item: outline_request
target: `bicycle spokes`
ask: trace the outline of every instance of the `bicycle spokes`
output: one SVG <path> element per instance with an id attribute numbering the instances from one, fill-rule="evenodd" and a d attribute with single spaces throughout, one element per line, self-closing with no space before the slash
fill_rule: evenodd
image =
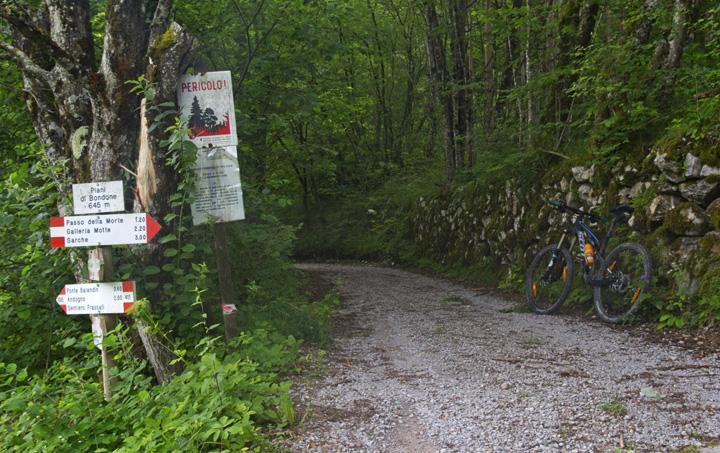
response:
<path id="1" fill-rule="evenodd" d="M 568 260 L 570 254 L 565 255 L 560 249 L 554 249 L 550 248 L 542 251 L 535 258 L 534 263 L 529 270 L 527 285 L 527 291 L 528 295 L 531 299 L 531 305 L 534 311 L 542 313 L 546 313 L 558 307 L 562 302 L 566 296 L 566 287 L 571 278 Z"/>
<path id="2" fill-rule="evenodd" d="M 605 319 L 611 322 L 617 322 L 625 320 L 638 309 L 640 303 L 644 298 L 640 296 L 650 283 L 650 263 L 646 251 L 637 244 L 626 243 L 613 250 L 608 258 L 608 263 L 598 280 L 601 284 L 597 286 L 595 299 L 598 310 Z"/>

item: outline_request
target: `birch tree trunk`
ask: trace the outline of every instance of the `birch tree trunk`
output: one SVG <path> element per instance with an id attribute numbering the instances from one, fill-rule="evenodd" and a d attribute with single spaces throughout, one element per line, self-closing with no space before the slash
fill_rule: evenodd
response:
<path id="1" fill-rule="evenodd" d="M 0 23 L 7 32 L 7 39 L 0 38 L 0 58 L 14 61 L 22 71 L 29 109 L 35 130 L 51 164 L 66 167 L 72 182 L 106 181 L 122 178 L 122 166 L 130 168 L 135 166 L 140 135 L 139 97 L 130 93 L 127 82 L 143 75 L 157 86 L 157 102 L 175 101 L 175 79 L 184 70 L 188 55 L 195 45 L 194 40 L 170 20 L 171 0 L 107 0 L 105 12 L 105 28 L 100 59 L 97 65 L 90 21 L 89 0 L 43 0 L 37 3 L 12 0 L 0 0 Z M 161 127 L 144 138 L 148 154 L 145 161 L 146 170 L 153 169 L 136 183 L 154 187 L 139 207 L 148 210 L 155 218 L 162 219 L 169 211 L 168 198 L 176 190 L 175 180 L 166 166 L 158 143 Z M 166 382 L 173 373 L 166 356 L 156 354 L 154 350 L 161 350 L 154 338 L 141 328 L 140 333 L 159 382 Z M 141 261 L 147 262 L 159 256 L 157 247 L 147 247 L 137 250 Z M 67 206 L 68 186 L 59 187 L 61 206 Z M 149 7 L 153 8 L 151 22 L 146 20 Z"/>

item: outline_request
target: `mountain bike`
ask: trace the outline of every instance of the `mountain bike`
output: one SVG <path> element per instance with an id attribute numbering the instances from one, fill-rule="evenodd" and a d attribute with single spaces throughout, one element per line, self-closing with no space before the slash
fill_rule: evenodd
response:
<path id="1" fill-rule="evenodd" d="M 596 311 L 604 321 L 614 323 L 627 322 L 638 309 L 645 293 L 650 286 L 652 267 L 650 255 L 642 245 L 634 242 L 621 243 L 606 255 L 606 250 L 615 226 L 626 221 L 633 212 L 633 208 L 622 204 L 610 210 L 611 218 L 572 207 L 558 200 L 549 200 L 548 203 L 561 213 L 571 212 L 571 227 L 562 236 L 558 243 L 546 246 L 535 255 L 527 271 L 526 292 L 531 309 L 537 314 L 553 314 L 559 309 L 571 291 L 574 275 L 575 263 L 580 265 L 585 283 L 593 289 L 593 298 Z M 605 237 L 600 239 L 587 223 L 609 223 Z M 573 236 L 568 249 L 563 245 L 569 233 Z M 577 240 L 580 252 L 574 257 L 571 253 Z"/>

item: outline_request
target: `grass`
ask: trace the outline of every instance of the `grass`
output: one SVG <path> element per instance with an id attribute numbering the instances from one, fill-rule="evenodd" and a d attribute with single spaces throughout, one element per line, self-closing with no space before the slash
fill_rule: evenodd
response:
<path id="1" fill-rule="evenodd" d="M 698 447 L 694 446 L 686 446 L 672 452 L 677 453 L 700 453 L 700 449 Z"/>
<path id="2" fill-rule="evenodd" d="M 433 330 L 433 334 L 438 335 L 439 335 L 443 334 L 447 332 L 447 330 L 446 328 L 442 326 L 438 326 Z"/>
<path id="3" fill-rule="evenodd" d="M 535 346 L 543 344 L 543 341 L 539 338 L 532 336 L 531 336 L 526 339 L 525 343 L 530 346 Z"/>
<path id="4" fill-rule="evenodd" d="M 604 412 L 609 415 L 618 416 L 624 416 L 627 414 L 627 410 L 623 403 L 617 399 L 612 400 L 604 403 L 600 405 L 600 409 Z"/>
<path id="5" fill-rule="evenodd" d="M 454 295 L 450 295 L 452 296 L 445 297 L 441 302 L 448 305 L 465 305 L 470 304 L 468 300 L 460 296 Z"/>
<path id="6" fill-rule="evenodd" d="M 531 313 L 532 311 L 528 305 L 526 304 L 518 304 L 510 307 L 504 308 L 497 310 L 499 313 Z"/>

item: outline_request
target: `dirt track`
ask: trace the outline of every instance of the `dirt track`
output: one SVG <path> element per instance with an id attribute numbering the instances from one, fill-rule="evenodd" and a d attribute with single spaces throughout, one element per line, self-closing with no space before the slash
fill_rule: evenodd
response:
<path id="1" fill-rule="evenodd" d="M 296 386 L 295 396 L 303 421 L 287 442 L 292 451 L 404 451 L 408 452 L 463 451 L 614 451 L 616 447 L 633 448 L 637 451 L 673 451 L 687 446 L 710 447 L 720 439 L 720 359 L 716 353 L 700 359 L 673 347 L 650 343 L 631 333 L 567 316 L 543 316 L 509 311 L 514 304 L 482 290 L 395 269 L 367 266 L 304 264 L 300 268 L 332 280 L 338 279 L 342 303 L 334 317 L 334 340 L 317 374 L 307 373 Z"/>

